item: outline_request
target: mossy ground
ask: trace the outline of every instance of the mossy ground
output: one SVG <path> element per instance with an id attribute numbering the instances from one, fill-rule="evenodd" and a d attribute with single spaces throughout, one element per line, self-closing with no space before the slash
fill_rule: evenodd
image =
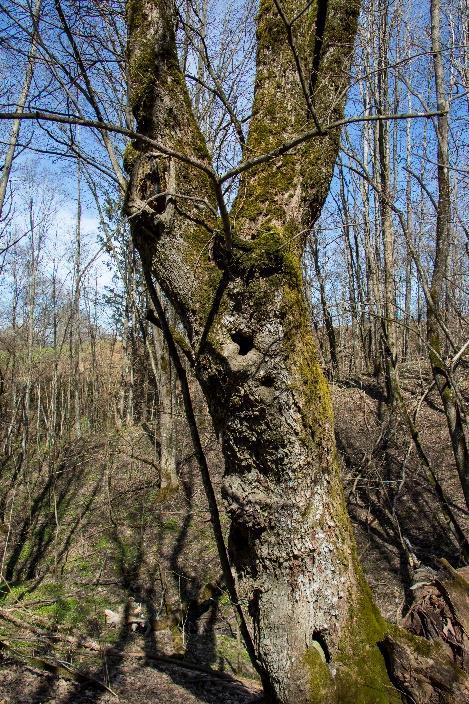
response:
<path id="1" fill-rule="evenodd" d="M 51 627 L 62 626 L 79 629 L 81 633 L 86 633 L 91 626 L 95 626 L 96 620 L 103 621 L 103 611 L 107 606 L 109 602 L 107 598 L 92 591 L 87 592 L 77 595 L 69 595 L 66 584 L 58 582 L 45 582 L 36 587 L 32 584 L 25 583 L 3 591 L 4 596 L 1 602 L 1 607 L 7 609 L 13 607 L 19 608 L 16 614 L 21 620 L 22 614 L 27 614 L 34 619 L 36 615 L 43 620 L 50 622 Z"/>

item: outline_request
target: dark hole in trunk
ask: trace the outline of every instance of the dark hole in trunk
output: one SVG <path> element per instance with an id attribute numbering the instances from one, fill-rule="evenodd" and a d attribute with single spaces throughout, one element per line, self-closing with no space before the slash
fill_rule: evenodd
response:
<path id="1" fill-rule="evenodd" d="M 313 634 L 312 640 L 319 644 L 324 653 L 326 663 L 328 663 L 332 660 L 330 654 L 324 634 L 320 631 L 314 631 Z"/>
<path id="2" fill-rule="evenodd" d="M 246 334 L 239 331 L 232 334 L 231 338 L 235 344 L 239 345 L 239 355 L 244 356 L 253 349 L 254 345 L 252 335 Z"/>
<path id="3" fill-rule="evenodd" d="M 274 380 L 273 376 L 269 374 L 265 374 L 261 379 L 261 385 L 268 388 L 272 388 L 274 385 Z"/>

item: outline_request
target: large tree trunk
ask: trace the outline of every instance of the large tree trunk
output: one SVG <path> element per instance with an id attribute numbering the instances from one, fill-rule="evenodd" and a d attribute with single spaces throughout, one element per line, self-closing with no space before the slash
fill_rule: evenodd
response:
<path id="1" fill-rule="evenodd" d="M 327 194 L 338 148 L 339 133 L 324 135 L 279 160 L 263 163 L 243 174 L 231 213 L 230 230 L 200 131 L 196 125 L 176 55 L 171 3 L 152 0 L 128 0 L 131 100 L 139 131 L 158 141 L 166 155 L 137 142 L 127 150 L 126 159 L 131 178 L 126 205 L 147 277 L 153 275 L 178 311 L 187 339 L 176 338 L 189 356 L 206 397 L 225 458 L 223 494 L 231 520 L 229 554 L 238 577 L 240 603 L 247 604 L 257 667 L 263 678 L 268 702 L 304 704 L 315 702 L 400 702 L 400 697 L 391 684 L 378 644 L 388 628 L 375 608 L 356 559 L 353 536 L 342 493 L 328 388 L 317 358 L 302 281 L 301 261 L 305 240 Z M 337 119 L 342 112 L 359 6 L 338 0 L 320 6 L 317 20 L 314 3 L 294 26 L 294 49 L 274 1 L 263 0 L 259 11 L 257 73 L 253 114 L 244 159 L 259 156 L 313 124 L 312 103 L 320 121 Z M 309 77 L 298 78 L 298 64 L 310 77 L 311 93 L 305 101 L 304 89 Z M 288 4 L 290 19 L 303 9 L 303 2 L 296 0 Z M 218 221 L 213 213 L 218 204 L 222 217 Z"/>
<path id="2" fill-rule="evenodd" d="M 224 496 L 231 519 L 230 555 L 238 574 L 241 600 L 247 600 L 257 656 L 269 679 L 279 702 L 323 702 L 336 687 L 342 702 L 345 691 L 353 691 L 358 702 L 368 687 L 381 691 L 381 701 L 394 701 L 386 689 L 386 670 L 376 644 L 383 634 L 383 623 L 375 611 L 355 561 L 352 535 L 342 493 L 334 446 L 332 416 L 327 386 L 317 360 L 307 307 L 301 293 L 299 261 L 278 232 L 268 237 L 278 237 L 277 261 L 271 261 L 269 275 L 250 278 L 249 269 L 238 271 L 226 289 L 223 309 L 199 363 L 198 373 L 223 445 L 225 461 Z"/>

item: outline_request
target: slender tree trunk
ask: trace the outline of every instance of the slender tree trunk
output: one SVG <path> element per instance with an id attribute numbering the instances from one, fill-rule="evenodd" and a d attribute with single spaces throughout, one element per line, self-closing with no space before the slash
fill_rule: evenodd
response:
<path id="1" fill-rule="evenodd" d="M 357 302 L 356 283 L 354 261 L 351 239 L 350 213 L 346 195 L 343 168 L 341 167 L 339 173 L 340 186 L 339 189 L 342 219 L 343 237 L 347 270 L 349 302 L 351 337 L 351 350 L 349 369 L 349 376 L 352 372 L 356 373 L 358 369 L 357 364 L 357 335 L 359 331 L 358 310 Z"/>
<path id="2" fill-rule="evenodd" d="M 381 300 L 376 252 L 373 240 L 371 207 L 369 186 L 364 179 L 360 179 L 360 188 L 363 207 L 363 231 L 366 274 L 366 290 L 368 306 L 368 322 L 369 326 L 367 352 L 367 366 L 372 368 L 376 376 L 380 366 L 379 321 L 382 315 Z M 370 156 L 370 143 L 373 138 L 375 130 L 373 125 L 365 123 L 363 127 L 363 151 L 362 160 L 364 165 L 368 167 Z M 366 114 L 371 114 L 372 97 L 370 83 L 366 82 L 363 88 L 363 101 Z M 368 26 L 366 48 L 364 52 L 365 65 L 363 69 L 369 73 L 372 71 L 369 48 L 372 44 L 371 39 L 371 30 Z"/>
<path id="3" fill-rule="evenodd" d="M 372 242 L 372 232 L 370 224 L 370 201 L 368 187 L 361 178 L 360 184 L 362 193 L 364 225 L 364 248 L 365 252 L 367 292 L 368 309 L 369 343 L 367 347 L 367 362 L 374 369 L 375 374 L 378 367 L 379 350 L 377 326 L 377 322 L 381 316 L 381 312 L 380 293 L 378 281 L 376 261 L 374 248 Z M 366 159 L 363 163 L 367 163 Z"/>
<path id="4" fill-rule="evenodd" d="M 427 342 L 432 373 L 444 407 L 455 461 L 466 503 L 469 508 L 469 459 L 467 429 L 462 401 L 457 398 L 451 376 L 451 371 L 445 361 L 445 352 L 438 318 L 444 317 L 447 265 L 450 246 L 450 213 L 451 205 L 450 198 L 448 102 L 445 96 L 443 65 L 441 51 L 440 6 L 439 0 L 431 0 L 431 33 L 436 95 L 438 109 L 441 113 L 437 121 L 438 151 L 438 202 L 435 252 L 430 294 L 433 304 L 427 307 Z"/>
<path id="5" fill-rule="evenodd" d="M 408 247 L 405 256 L 405 282 L 404 305 L 404 320 L 402 350 L 402 359 L 406 361 L 410 354 L 411 326 L 411 307 L 412 285 L 412 257 Z M 410 237 L 413 238 L 413 214 L 412 191 L 412 176 L 408 170 L 406 178 L 406 226 Z M 410 169 L 411 165 L 411 125 L 409 120 L 406 129 L 406 160 L 407 168 Z"/>
<path id="6" fill-rule="evenodd" d="M 29 239 L 30 249 L 30 256 L 28 264 L 27 317 L 27 352 L 26 381 L 24 395 L 23 422 L 23 437 L 22 441 L 25 460 L 25 467 L 27 467 L 28 447 L 30 437 L 31 423 L 31 405 L 33 386 L 33 355 L 35 339 L 35 320 L 37 299 L 37 285 L 38 263 L 41 247 L 42 240 L 40 230 L 36 231 L 36 225 L 32 199 L 29 204 L 29 215 L 30 235 Z"/>
<path id="7" fill-rule="evenodd" d="M 337 342 L 332 318 L 327 300 L 325 282 L 319 261 L 318 240 L 317 230 L 313 228 L 311 236 L 311 252 L 316 276 L 319 287 L 321 306 L 323 318 L 329 345 L 329 350 L 331 369 L 333 376 L 337 375 L 339 367 L 338 365 Z"/>
<path id="8" fill-rule="evenodd" d="M 18 99 L 16 107 L 16 112 L 23 112 L 29 93 L 33 76 L 36 57 L 36 53 L 37 31 L 41 12 L 42 0 L 36 0 L 32 12 L 32 20 L 33 24 L 31 44 L 27 59 L 27 63 L 22 86 Z M 2 215 L 12 166 L 20 129 L 21 120 L 17 119 L 13 123 L 10 135 L 6 154 L 0 179 L 0 220 Z"/>
<path id="9" fill-rule="evenodd" d="M 176 375 L 173 363 L 169 355 L 167 345 L 163 333 L 155 326 L 153 333 L 156 368 L 156 373 L 159 407 L 158 411 L 160 448 L 160 472 L 162 488 L 169 486 L 178 486 L 177 467 L 176 407 L 177 400 Z M 174 311 L 168 311 L 168 305 L 165 310 L 173 328 L 175 324 Z"/>
<path id="10" fill-rule="evenodd" d="M 359 222 L 360 214 L 356 206 L 354 208 L 353 222 L 350 229 L 353 236 L 353 248 L 351 244 L 353 269 L 357 294 L 357 304 L 359 311 L 358 325 L 361 347 L 363 355 L 363 362 L 361 369 L 368 367 L 367 356 L 367 340 L 364 285 L 362 270 L 362 265 L 360 251 L 360 227 Z"/>
<path id="11" fill-rule="evenodd" d="M 82 212 L 81 189 L 81 163 L 78 158 L 77 165 L 77 202 L 75 236 L 75 243 L 71 308 L 70 321 L 70 365 L 75 433 L 78 438 L 81 434 L 81 330 L 81 257 L 82 239 L 81 226 Z"/>
<path id="12" fill-rule="evenodd" d="M 391 200 L 391 179 L 389 157 L 389 127 L 387 122 L 379 121 L 377 125 L 377 137 L 380 191 L 379 203 L 380 209 L 380 217 L 383 245 L 384 293 L 384 317 L 382 321 L 383 330 L 382 335 L 385 364 L 387 393 L 390 404 L 394 404 L 395 396 L 395 379 L 397 371 L 396 307 L 394 273 L 395 268 L 394 255 L 394 234 L 390 204 Z M 387 51 L 389 38 L 387 24 L 388 3 L 381 3 L 379 19 L 379 48 L 377 84 L 378 113 L 383 114 L 387 112 L 389 101 L 388 92 Z"/>

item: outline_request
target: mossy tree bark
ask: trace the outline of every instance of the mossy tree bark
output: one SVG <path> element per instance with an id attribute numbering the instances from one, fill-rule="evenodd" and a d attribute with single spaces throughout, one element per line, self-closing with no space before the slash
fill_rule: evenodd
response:
<path id="1" fill-rule="evenodd" d="M 231 520 L 229 547 L 232 564 L 237 572 L 240 598 L 247 605 L 258 668 L 262 674 L 268 701 L 301 704 L 316 702 L 395 702 L 401 699 L 391 684 L 378 644 L 387 628 L 373 604 L 356 559 L 352 531 L 344 503 L 335 448 L 329 391 L 317 358 L 302 282 L 301 259 L 306 238 L 327 194 L 338 149 L 339 132 L 325 134 L 278 159 L 260 164 L 242 174 L 238 195 L 229 215 L 217 216 L 220 192 L 200 130 L 195 122 L 176 53 L 172 4 L 163 0 L 127 0 L 131 104 L 140 131 L 161 143 L 166 156 L 136 142 L 126 152 L 127 167 L 131 176 L 126 207 L 144 268 L 156 279 L 176 309 L 186 332 L 180 343 L 194 363 L 194 371 L 204 391 L 225 458 L 224 497 Z M 342 115 L 358 13 L 358 2 L 337 0 L 317 4 L 294 0 L 287 4 L 288 21 L 305 11 L 289 30 L 281 16 L 283 9 L 275 0 L 261 0 L 258 18 L 258 54 L 253 114 L 243 159 L 259 156 L 315 124 L 333 121 Z"/>

